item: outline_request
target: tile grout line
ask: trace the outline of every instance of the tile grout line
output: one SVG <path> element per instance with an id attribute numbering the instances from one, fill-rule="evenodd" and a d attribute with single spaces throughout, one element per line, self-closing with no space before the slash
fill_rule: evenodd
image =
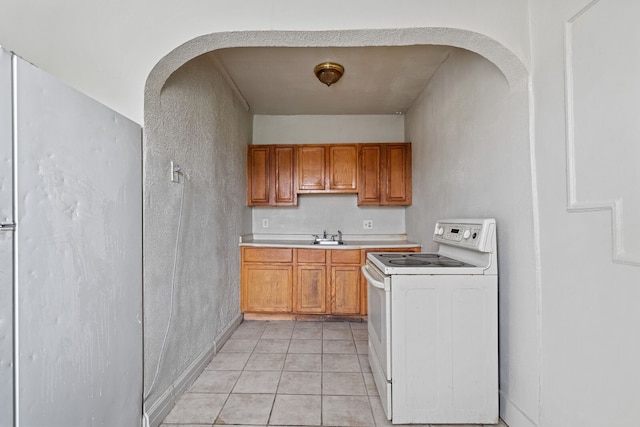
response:
<path id="1" fill-rule="evenodd" d="M 325 343 L 329 341 L 335 341 L 328 338 L 326 332 L 329 328 L 325 328 L 324 322 L 322 325 L 320 341 L 321 347 L 319 352 L 320 358 L 320 392 L 319 396 L 320 426 L 324 426 L 325 388 L 325 373 L 331 371 L 336 370 L 337 375 L 344 369 L 348 370 L 343 372 L 352 372 L 349 368 L 337 366 L 333 368 L 325 366 L 328 354 L 343 355 L 348 357 L 350 353 L 357 364 L 360 379 L 363 389 L 363 395 L 369 410 L 370 417 L 373 423 L 377 425 L 371 403 L 372 396 L 370 396 L 366 385 L 365 372 L 361 357 L 367 355 L 359 353 L 356 344 L 356 337 L 350 324 L 347 328 L 338 328 L 336 329 L 349 331 L 349 337 L 348 342 L 351 344 L 353 353 L 338 352 L 334 353 L 325 353 Z M 271 425 L 270 423 L 275 409 L 275 405 L 278 395 L 289 394 L 287 393 L 279 393 L 284 373 L 288 356 L 295 354 L 290 352 L 294 335 L 293 335 L 297 325 L 295 325 L 288 337 L 288 343 L 284 355 L 285 359 L 278 369 L 279 375 L 266 425 Z M 248 358 L 243 364 L 240 370 L 240 375 L 249 371 L 247 368 L 253 356 L 264 354 L 260 351 L 259 343 L 263 340 L 284 338 L 275 333 L 271 337 L 270 334 L 265 335 L 269 329 L 267 324 L 262 330 L 258 337 L 252 339 L 255 339 L 255 343 L 248 354 Z M 227 395 L 221 410 L 218 413 L 213 425 L 221 413 L 238 383 L 240 376 L 235 381 L 230 391 Z M 334 334 L 335 340 L 342 340 L 339 333 Z M 345 391 L 343 396 L 358 396 L 350 393 Z M 307 338 L 295 338 L 300 340 L 311 339 L 316 339 L 311 336 Z M 294 372 L 313 372 L 306 370 L 301 371 L 291 371 Z M 236 339 L 248 339 L 243 337 L 239 337 Z M 314 354 L 312 353 L 298 353 L 301 354 Z M 294 395 L 299 395 L 296 393 L 290 393 Z M 265 354 L 272 352 L 266 351 Z"/>
<path id="2" fill-rule="evenodd" d="M 228 393 L 224 403 L 220 408 L 212 425 L 212 427 L 215 427 L 217 421 L 230 398 L 239 380 L 242 376 L 242 373 L 244 373 L 245 369 L 249 362 L 257 344 L 252 348 L 251 354 L 250 352 L 247 360 L 243 364 L 237 379 L 235 380 L 233 385 L 230 389 L 229 393 Z M 262 335 L 261 333 L 259 338 L 258 336 L 258 343 Z M 237 330 L 232 334 L 231 339 L 237 331 Z"/>
<path id="3" fill-rule="evenodd" d="M 369 394 L 365 377 L 369 374 L 365 370 L 368 357 L 367 354 L 360 354 L 356 345 L 356 335 L 361 337 L 362 332 L 353 333 L 365 328 L 352 328 L 353 324 L 349 324 L 349 328 L 335 328 L 342 330 L 342 329 L 349 330 L 351 334 L 350 342 L 353 345 L 354 353 L 352 354 L 357 362 L 360 374 L 359 377 L 364 388 L 364 399 L 369 409 L 368 413 L 374 426 L 381 426 L 388 425 L 384 419 L 377 419 L 372 401 L 380 396 Z M 325 331 L 332 328 L 325 329 L 323 322 L 320 337 L 321 346 L 319 354 L 320 358 L 320 392 L 319 396 L 320 425 L 315 427 L 324 426 L 325 419 L 324 417 L 325 397 L 325 389 L 324 387 L 325 373 L 333 373 L 338 374 L 352 372 L 350 367 L 346 365 L 337 365 L 333 367 L 327 366 L 328 371 L 324 368 L 328 355 L 345 356 L 349 356 L 349 353 L 325 353 L 324 343 L 330 341 L 336 341 L 326 337 Z M 289 341 L 284 354 L 284 360 L 279 369 L 279 375 L 270 409 L 267 418 L 267 426 L 271 426 L 271 418 L 274 414 L 276 399 L 280 396 L 288 395 L 303 396 L 312 396 L 315 394 L 295 393 L 279 393 L 283 378 L 285 372 L 305 373 L 316 372 L 307 370 L 295 371 L 285 371 L 286 361 L 289 355 L 297 354 L 302 355 L 310 355 L 315 353 L 290 353 L 294 333 L 297 325 L 294 325 L 288 340 Z M 256 342 L 247 353 L 247 358 L 242 364 L 240 371 L 240 375 L 246 372 L 251 373 L 251 370 L 247 370 L 252 356 L 269 354 L 271 351 L 265 353 L 259 352 L 260 349 L 259 344 L 267 330 L 269 325 L 267 323 L 261 330 L 257 337 L 252 334 L 251 340 Z M 215 423 L 218 419 L 238 383 L 240 376 L 237 377 L 233 383 L 224 401 L 211 426 L 218 426 Z M 330 395 L 336 397 L 345 396 L 360 396 L 356 394 L 350 394 L 345 390 L 342 394 Z M 275 332 L 273 337 L 266 336 L 263 340 L 278 339 L 284 339 Z M 200 394 L 221 394 L 214 392 L 201 392 Z M 507 427 L 501 419 L 501 424 L 497 427 Z M 476 427 L 490 427 L 487 425 L 479 425 Z M 432 425 L 423 425 L 427 427 L 436 427 Z M 299 338 L 302 340 L 316 338 Z M 178 425 L 185 423 L 181 420 Z M 249 339 L 239 337 L 236 339 Z M 267 372 L 273 369 L 266 369 Z M 258 393 L 261 394 L 271 394 L 269 393 Z M 341 335 L 335 334 L 334 337 Z M 344 338 L 335 338 L 340 340 Z M 228 353 L 236 353 L 232 351 Z"/>

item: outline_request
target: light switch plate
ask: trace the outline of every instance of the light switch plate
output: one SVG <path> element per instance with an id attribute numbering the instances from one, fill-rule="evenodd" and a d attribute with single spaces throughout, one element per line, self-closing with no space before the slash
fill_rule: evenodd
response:
<path id="1" fill-rule="evenodd" d="M 170 170 L 171 176 L 171 182 L 175 183 L 179 183 L 180 181 L 179 174 L 181 169 L 174 161 L 170 161 L 170 166 L 171 172 Z"/>

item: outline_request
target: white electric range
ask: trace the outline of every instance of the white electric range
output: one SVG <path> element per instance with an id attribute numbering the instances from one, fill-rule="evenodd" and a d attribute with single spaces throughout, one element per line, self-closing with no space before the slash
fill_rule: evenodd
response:
<path id="1" fill-rule="evenodd" d="M 369 253 L 363 271 L 368 284 L 369 361 L 387 418 L 395 424 L 492 424 L 498 422 L 498 393 L 497 264 L 496 225 L 494 219 L 455 219 L 437 221 L 432 239 L 439 245 L 436 253 Z"/>

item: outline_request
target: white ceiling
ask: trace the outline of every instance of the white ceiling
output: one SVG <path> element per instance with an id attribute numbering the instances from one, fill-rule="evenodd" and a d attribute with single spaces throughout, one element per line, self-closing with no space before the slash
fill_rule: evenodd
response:
<path id="1" fill-rule="evenodd" d="M 404 114 L 422 91 L 440 65 L 447 59 L 454 48 L 450 46 L 417 45 L 413 46 L 374 47 L 306 48 L 269 47 L 261 48 L 234 48 L 217 50 L 211 53 L 215 62 L 248 104 L 253 114 L 268 115 L 334 115 L 357 114 Z M 318 81 L 314 74 L 314 66 L 327 61 L 340 63 L 345 69 L 344 75 L 340 81 L 328 87 Z"/>

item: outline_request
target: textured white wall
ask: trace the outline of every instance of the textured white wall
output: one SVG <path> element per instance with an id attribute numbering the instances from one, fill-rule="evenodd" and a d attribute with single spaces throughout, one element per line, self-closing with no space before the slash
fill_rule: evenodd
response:
<path id="1" fill-rule="evenodd" d="M 200 56 L 176 71 L 166 83 L 157 104 L 153 105 L 147 116 L 144 191 L 144 210 L 145 232 L 144 240 L 145 352 L 145 393 L 149 393 L 149 388 L 153 380 L 171 305 L 172 271 L 182 192 L 184 190 L 184 205 L 180 230 L 174 298 L 174 312 L 167 343 L 156 383 L 147 401 L 147 409 L 168 389 L 197 357 L 211 348 L 214 340 L 239 314 L 239 261 L 238 236 L 250 232 L 250 211 L 245 205 L 245 166 L 246 146 L 251 141 L 251 117 L 241 107 L 233 93 L 210 61 Z M 170 182 L 170 160 L 180 165 L 189 176 L 179 184 Z"/>
<path id="2" fill-rule="evenodd" d="M 532 2 L 533 90 L 535 102 L 536 155 L 538 167 L 542 271 L 542 363 L 541 426 L 636 426 L 640 417 L 640 334 L 640 267 L 613 262 L 613 245 L 618 230 L 628 250 L 639 247 L 638 211 L 638 170 L 637 165 L 640 136 L 637 113 L 640 96 L 637 79 L 640 74 L 640 58 L 637 53 L 640 30 L 637 24 L 640 3 L 621 0 L 592 2 L 587 0 L 544 0 Z M 574 205 L 600 205 L 602 210 L 568 212 L 568 203 L 572 198 L 567 189 L 573 178 L 577 191 Z M 606 201 L 616 199 L 621 203 L 623 219 L 630 214 L 630 221 L 614 222 Z M 573 155 L 568 160 L 566 130 L 573 125 L 575 132 Z M 573 56 L 565 47 L 565 24 L 572 20 L 570 35 L 566 38 L 574 47 Z M 574 96 L 565 97 L 565 80 L 576 83 Z M 566 105 L 573 107 L 576 114 L 570 122 L 565 120 Z M 570 58 L 573 69 L 565 78 L 564 57 Z M 618 158 L 614 164 L 609 161 L 613 152 Z M 572 179 L 570 165 L 576 168 Z M 590 3 L 591 7 L 579 14 Z M 627 111 L 635 113 L 629 118 Z"/>
<path id="3" fill-rule="evenodd" d="M 371 206 L 357 207 L 357 195 L 319 195 L 305 194 L 298 196 L 298 207 L 281 207 L 275 208 L 257 207 L 253 208 L 253 233 L 266 234 L 298 234 L 311 238 L 311 234 L 320 234 L 325 230 L 329 233 L 336 234 L 339 229 L 345 234 L 359 234 L 363 235 L 382 234 L 402 234 L 406 233 L 405 222 L 405 207 L 377 207 Z M 366 230 L 362 229 L 364 219 L 373 221 L 374 229 Z M 269 228 L 262 228 L 262 219 L 269 219 Z"/>
<path id="4" fill-rule="evenodd" d="M 372 2 L 368 0 L 325 0 L 319 8 L 297 0 L 248 0 L 240 3 L 223 0 L 191 0 L 187 3 L 168 0 L 138 0 L 134 3 L 126 0 L 85 3 L 69 0 L 35 3 L 22 0 L 3 0 L 0 18 L 0 44 L 62 79 L 83 92 L 140 123 L 143 117 L 143 88 L 151 70 L 170 51 L 197 37 L 213 33 L 222 33 L 221 37 L 231 41 L 224 33 L 238 31 L 318 31 L 320 35 L 325 30 L 419 28 L 453 28 L 483 34 L 503 44 L 526 64 L 528 60 L 527 0 L 427 0 L 389 0 Z"/>
<path id="5" fill-rule="evenodd" d="M 324 229 L 334 234 L 339 230 L 346 234 L 405 234 L 404 207 L 357 207 L 357 195 L 310 195 L 299 195 L 297 207 L 275 208 L 253 207 L 253 233 L 280 234 L 287 233 L 308 235 L 321 233 Z M 404 142 L 404 116 L 400 115 L 297 116 L 272 116 L 260 115 L 254 117 L 253 132 L 253 144 L 347 143 L 352 142 Z M 373 230 L 363 230 L 362 221 L 366 219 L 374 221 Z M 269 228 L 262 228 L 262 219 L 269 219 Z"/>
<path id="6" fill-rule="evenodd" d="M 564 74 L 564 24 L 591 1 L 587 0 L 493 1 L 458 0 L 398 1 L 371 2 L 366 0 L 324 2 L 327 8 L 341 13 L 325 13 L 296 0 L 250 1 L 239 4 L 218 0 L 199 0 L 183 2 L 140 0 L 81 4 L 71 0 L 37 4 L 20 0 L 3 1 L 0 17 L 0 43 L 105 104 L 142 123 L 144 83 L 155 64 L 176 47 L 200 35 L 220 32 L 220 44 L 237 42 L 228 31 L 265 31 L 266 37 L 273 31 L 343 30 L 368 28 L 387 29 L 395 36 L 402 36 L 392 29 L 437 27 L 468 30 L 494 38 L 528 65 L 531 28 L 533 73 L 532 88 L 535 101 L 535 152 L 540 195 L 540 215 L 542 299 L 541 398 L 540 425 L 545 427 L 566 426 L 635 425 L 638 419 L 639 347 L 636 333 L 640 325 L 637 302 L 640 298 L 638 267 L 611 262 L 611 215 L 609 211 L 567 213 Z M 638 15 L 630 8 L 638 6 L 623 0 L 596 1 L 580 25 L 595 17 L 602 19 L 586 31 L 600 39 L 612 33 L 605 23 L 628 32 L 609 46 L 617 53 L 627 53 L 627 63 L 606 68 L 613 74 L 603 77 L 587 72 L 585 76 L 605 85 L 620 80 L 619 72 L 632 70 L 637 64 L 633 40 L 640 39 L 637 27 L 623 20 Z M 417 211 L 408 215 L 408 230 L 420 230 L 434 219 L 453 195 L 441 191 L 441 208 L 414 207 Z M 521 308 L 526 319 L 534 305 L 530 300 L 523 308 L 518 305 L 508 308 L 511 321 L 502 325 L 516 329 L 528 327 L 528 320 L 517 321 Z M 612 109 L 638 110 L 628 99 L 617 98 L 626 88 L 612 88 L 604 102 Z M 186 150 L 173 141 L 165 154 L 159 146 L 158 170 L 147 173 L 165 175 L 169 157 Z M 517 383 L 507 394 L 534 420 L 527 397 L 536 391 L 519 392 Z M 527 275 L 523 285 L 526 289 L 535 273 L 530 273 L 527 256 L 508 267 L 515 270 L 510 277 Z M 170 196 L 172 204 L 167 213 L 176 214 L 177 186 L 158 191 L 159 210 Z M 456 213 L 491 211 L 476 195 Z M 154 262 L 159 270 L 158 277 L 166 276 L 166 263 L 172 259 L 172 250 L 168 249 Z M 632 144 L 613 137 L 599 147 L 615 144 L 617 149 L 633 151 Z M 630 172 L 615 170 L 622 174 L 624 190 L 633 193 L 635 183 Z M 168 303 L 165 289 L 164 293 L 146 304 L 158 304 L 156 318 Z M 446 175 L 445 185 L 463 179 L 464 167 Z M 163 141 L 156 117 L 149 117 L 151 132 Z M 408 127 L 407 139 L 418 140 L 418 122 Z M 518 215 L 520 207 L 499 205 L 500 211 Z M 620 130 L 603 120 L 602 127 L 614 134 Z M 241 219 L 250 225 L 249 213 L 238 207 Z M 633 230 L 625 238 L 637 243 L 638 230 Z M 529 425 L 525 417 L 513 422 L 512 427 Z M 522 164 L 523 144 L 518 143 L 522 152 L 516 152 L 517 164 Z M 602 6 L 617 8 L 616 14 L 601 10 Z M 358 44 L 358 34 L 343 43 Z M 485 99 L 498 99 L 499 95 L 484 94 Z M 436 123 L 439 132 L 453 132 Z M 169 235 L 160 244 L 171 246 Z M 523 196 L 514 193 L 515 206 Z M 587 114 L 596 112 L 583 103 Z M 504 227 L 499 226 L 500 239 L 504 237 Z M 294 35 L 282 45 L 293 44 Z M 504 98 L 520 97 L 519 91 Z M 528 368 L 513 366 L 519 373 Z M 464 42 L 462 32 L 454 37 Z M 491 87 L 501 90 L 492 79 Z M 158 81 L 161 88 L 167 76 Z M 475 165 L 470 161 L 459 166 Z"/>
<path id="7" fill-rule="evenodd" d="M 471 52 L 458 50 L 443 64 L 407 115 L 407 138 L 413 141 L 414 194 L 418 195 L 413 206 L 407 209 L 407 231 L 411 237 L 417 236 L 426 249 L 433 249 L 432 226 L 437 219 L 449 217 L 496 217 L 499 258 L 501 416 L 513 427 L 533 425 L 521 422 L 524 416 L 536 421 L 538 407 L 537 317 L 532 184 L 529 155 L 527 87 L 525 82 L 516 87 L 511 87 L 497 68 L 485 59 Z"/>
<path id="8" fill-rule="evenodd" d="M 299 115 L 283 116 L 255 115 L 253 122 L 253 144 L 295 144 L 328 143 L 379 142 L 404 142 L 404 115 Z"/>

